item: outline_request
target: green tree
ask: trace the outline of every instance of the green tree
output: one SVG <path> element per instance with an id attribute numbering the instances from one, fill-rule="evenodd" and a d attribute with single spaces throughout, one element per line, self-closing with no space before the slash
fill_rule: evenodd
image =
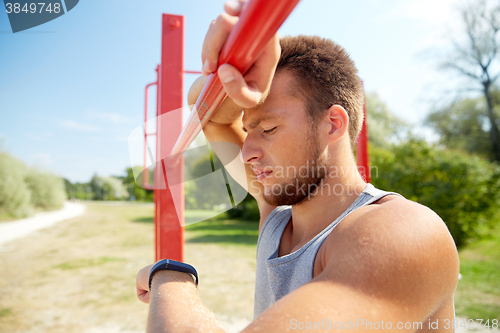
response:
<path id="1" fill-rule="evenodd" d="M 127 190 L 124 186 L 121 180 L 115 177 L 103 177 L 96 174 L 92 178 L 89 184 L 92 190 L 93 194 L 93 198 L 96 200 L 120 200 L 128 198 L 129 194 Z"/>
<path id="2" fill-rule="evenodd" d="M 372 181 L 374 185 L 382 189 L 399 192 L 408 199 L 416 201 L 434 210 L 444 221 L 448 227 L 456 243 L 460 247 L 474 239 L 482 237 L 498 224 L 498 204 L 500 200 L 500 167 L 476 156 L 471 156 L 460 151 L 437 148 L 421 140 L 412 139 L 407 142 L 395 146 L 390 151 L 375 147 L 371 147 L 371 157 L 372 165 L 378 168 L 378 177 L 373 177 Z"/>
<path id="3" fill-rule="evenodd" d="M 189 182 L 185 183 L 185 204 L 187 209 L 211 209 L 220 203 L 221 196 L 213 196 L 214 189 L 218 187 L 223 195 L 229 195 L 230 187 L 226 183 L 226 188 L 220 188 L 222 185 L 217 182 L 210 183 L 210 178 L 202 186 L 212 189 L 208 191 L 198 187 L 202 182 Z M 186 177 L 190 179 L 196 179 L 212 172 L 212 168 L 219 169 L 221 164 L 220 159 L 212 152 L 212 162 L 209 154 L 201 154 L 202 150 L 193 151 L 185 155 L 186 169 Z M 248 194 L 240 203 L 231 209 L 225 212 L 224 216 L 231 219 L 238 218 L 253 221 L 258 221 L 260 215 L 256 200 L 252 196 Z M 231 177 L 226 169 L 226 177 Z"/>
<path id="4" fill-rule="evenodd" d="M 220 192 L 213 189 L 220 189 L 221 195 L 228 195 L 227 185 L 222 187 L 219 180 L 215 180 L 214 178 L 206 177 L 201 181 L 200 177 L 206 176 L 213 171 L 220 162 L 216 154 L 212 153 L 213 154 L 204 154 L 200 156 L 193 162 L 189 163 L 189 167 L 185 174 L 189 174 L 190 179 L 197 180 L 196 184 L 193 182 L 189 182 L 185 189 L 186 197 L 186 208 L 193 209 L 200 209 L 211 210 L 215 206 L 220 204 L 221 196 L 215 196 L 213 192 Z M 228 176 L 230 175 L 225 171 Z"/>
<path id="5" fill-rule="evenodd" d="M 425 121 L 427 125 L 435 130 L 440 136 L 439 143 L 451 149 L 459 149 L 469 153 L 478 155 L 494 161 L 493 148 L 489 131 L 489 124 L 488 119 L 484 111 L 486 107 L 485 105 L 484 98 L 468 98 L 456 101 L 447 106 L 432 112 L 428 115 Z M 497 100 L 500 95 L 499 91 L 495 91 L 494 100 Z M 496 109 L 495 114 L 499 114 Z"/>
<path id="6" fill-rule="evenodd" d="M 125 170 L 125 176 L 117 176 L 116 178 L 120 179 L 127 190 L 133 195 L 135 200 L 140 201 L 146 201 L 153 202 L 153 190 L 147 190 L 139 186 L 135 180 L 134 175 L 133 168 L 127 167 Z M 139 180 L 142 186 L 142 173 Z M 151 171 L 151 175 L 153 174 Z"/>
<path id="7" fill-rule="evenodd" d="M 30 167 L 27 172 L 25 177 L 25 181 L 31 193 L 31 202 L 34 207 L 45 209 L 54 209 L 61 208 L 66 198 L 66 194 L 63 179 L 49 172 L 39 171 Z"/>
<path id="8" fill-rule="evenodd" d="M 367 124 L 368 128 L 368 135 L 370 143 L 378 147 L 389 148 L 393 143 L 400 142 L 406 136 L 410 126 L 403 120 L 392 113 L 388 107 L 380 98 L 376 93 L 368 93 L 366 96 Z"/>
<path id="9" fill-rule="evenodd" d="M 34 212 L 34 208 L 47 209 L 55 209 L 61 207 L 66 199 L 63 180 L 59 177 L 49 172 L 36 170 L 37 169 L 27 167 L 20 161 L 4 151 L 0 153 L 0 216 L 16 218 L 31 216 Z"/>
<path id="10" fill-rule="evenodd" d="M 69 199 L 90 200 L 92 200 L 94 197 L 91 187 L 89 183 L 81 183 L 77 182 L 73 184 L 69 180 L 65 179 L 63 179 L 66 191 L 66 194 Z"/>
<path id="11" fill-rule="evenodd" d="M 33 212 L 33 206 L 31 203 L 31 193 L 25 181 L 26 167 L 23 163 L 6 152 L 0 152 L 0 214 L 9 217 L 25 217 L 31 215 Z"/>
<path id="12" fill-rule="evenodd" d="M 499 119 L 494 110 L 494 100 L 492 95 L 494 86 L 500 75 L 499 65 L 500 47 L 500 2 L 491 0 L 470 0 L 461 7 L 460 12 L 463 25 L 462 40 L 452 40 L 452 47 L 442 64 L 443 68 L 451 71 L 472 82 L 472 86 L 479 89 L 485 101 L 484 114 L 489 123 L 489 136 L 491 143 L 493 159 L 500 162 L 500 142 Z"/>

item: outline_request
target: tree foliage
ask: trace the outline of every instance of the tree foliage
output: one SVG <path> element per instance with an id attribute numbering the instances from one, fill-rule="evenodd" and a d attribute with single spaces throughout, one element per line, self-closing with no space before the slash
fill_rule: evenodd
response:
<path id="1" fill-rule="evenodd" d="M 56 209 L 62 207 L 66 198 L 63 181 L 61 178 L 49 172 L 43 171 L 28 167 L 18 160 L 6 152 L 0 152 L 0 216 L 16 218 L 31 216 L 36 209 Z"/>
<path id="2" fill-rule="evenodd" d="M 31 193 L 24 179 L 27 167 L 21 162 L 6 152 L 0 152 L 0 214 L 15 217 L 25 217 L 31 215 L 34 207 L 31 203 Z"/>
<path id="3" fill-rule="evenodd" d="M 129 197 L 128 191 L 123 184 L 118 178 L 110 176 L 111 177 L 106 177 L 100 176 L 96 174 L 92 178 L 89 184 L 92 190 L 95 200 L 117 200 L 124 199 Z"/>
<path id="4" fill-rule="evenodd" d="M 39 171 L 35 169 L 29 169 L 26 175 L 25 180 L 31 193 L 31 203 L 36 207 L 44 209 L 57 209 L 62 207 L 64 202 L 66 199 L 66 194 L 63 180 L 59 177 L 49 172 Z"/>
<path id="5" fill-rule="evenodd" d="M 368 93 L 366 96 L 367 124 L 368 128 L 368 134 L 370 143 L 378 147 L 389 148 L 393 143 L 401 141 L 406 135 L 409 129 L 409 125 L 403 120 L 396 116 L 380 98 L 376 93 Z"/>
<path id="6" fill-rule="evenodd" d="M 125 188 L 132 189 L 132 195 L 134 196 L 134 200 L 141 201 L 153 201 L 153 190 L 147 190 L 139 186 L 136 182 L 134 178 L 134 173 L 132 168 L 127 167 L 125 171 L 125 176 L 121 176 L 115 177 L 121 180 Z M 142 185 L 142 178 L 139 180 L 141 181 L 140 185 Z M 148 174 L 153 175 L 153 171 Z"/>
<path id="7" fill-rule="evenodd" d="M 427 117 L 426 124 L 435 130 L 440 136 L 439 143 L 451 149 L 459 149 L 472 154 L 478 155 L 494 161 L 493 148 L 489 132 L 489 121 L 484 111 L 486 107 L 485 105 L 484 98 L 468 98 L 456 101 L 447 106 L 432 112 Z M 500 96 L 500 92 L 496 91 L 494 95 L 496 101 Z M 497 116 L 500 114 L 496 108 L 495 112 Z"/>
<path id="8" fill-rule="evenodd" d="M 494 104 L 492 93 L 494 86 L 500 75 L 499 65 L 500 45 L 500 2 L 491 0 L 469 0 L 460 10 L 463 26 L 463 40 L 452 40 L 452 48 L 443 64 L 443 68 L 450 70 L 459 75 L 472 81 L 473 85 L 479 89 L 485 101 L 484 113 L 489 122 L 489 134 L 494 160 L 500 161 L 500 142 L 499 119 L 494 110 Z"/>
<path id="9" fill-rule="evenodd" d="M 445 222 L 458 246 L 463 246 L 472 240 L 485 235 L 490 229 L 496 225 L 499 216 L 498 205 L 500 198 L 500 170 L 498 166 L 476 156 L 471 156 L 462 152 L 437 148 L 428 144 L 424 141 L 413 139 L 393 147 L 390 151 L 371 147 L 371 163 L 378 168 L 378 177 L 372 179 L 374 185 L 382 189 L 393 191 L 400 193 L 408 199 L 418 202 L 433 209 Z"/>

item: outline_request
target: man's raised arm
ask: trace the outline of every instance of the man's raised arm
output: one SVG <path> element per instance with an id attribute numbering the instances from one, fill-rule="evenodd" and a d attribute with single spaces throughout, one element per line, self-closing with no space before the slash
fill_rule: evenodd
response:
<path id="1" fill-rule="evenodd" d="M 242 150 L 246 135 L 242 128 L 242 112 L 244 108 L 251 108 L 257 106 L 265 97 L 269 90 L 280 55 L 279 39 L 277 34 L 270 40 L 262 53 L 244 76 L 234 67 L 229 64 L 223 64 L 217 69 L 219 54 L 227 38 L 238 21 L 238 17 L 245 1 L 236 2 L 227 2 L 225 6 L 226 13 L 221 14 L 217 19 L 212 22 L 207 33 L 204 41 L 202 54 L 203 74 L 207 76 L 216 71 L 228 96 L 207 124 L 203 130 L 205 135 L 210 142 L 227 142 L 236 144 Z M 263 186 L 257 179 L 249 163 L 245 165 L 245 175 L 237 172 L 242 168 L 235 168 L 229 163 L 233 156 L 218 149 L 217 145 L 213 145 L 214 150 L 233 178 L 237 182 L 249 192 L 258 202 L 260 213 L 260 226 L 275 207 L 266 203 L 263 197 Z M 194 105 L 206 81 L 206 77 L 199 77 L 191 87 L 188 94 L 188 105 Z"/>

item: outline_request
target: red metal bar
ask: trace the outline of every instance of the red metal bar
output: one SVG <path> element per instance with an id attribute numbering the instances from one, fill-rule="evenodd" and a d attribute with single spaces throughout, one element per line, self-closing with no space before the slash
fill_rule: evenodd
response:
<path id="1" fill-rule="evenodd" d="M 184 73 L 189 74 L 202 74 L 202 72 L 200 71 L 184 70 Z"/>
<path id="2" fill-rule="evenodd" d="M 152 185 L 148 181 L 148 170 L 146 166 L 147 162 L 148 147 L 147 142 L 147 137 L 151 135 L 152 136 L 157 134 L 155 133 L 148 133 L 147 129 L 148 113 L 148 91 L 150 87 L 154 85 L 158 86 L 159 64 L 156 69 L 157 75 L 157 81 L 146 85 L 145 90 L 145 110 L 144 133 L 144 154 L 143 179 L 143 188 L 148 189 L 153 189 Z M 151 162 L 154 163 L 154 161 Z"/>
<path id="3" fill-rule="evenodd" d="M 181 109 L 183 104 L 183 65 L 184 16 L 163 14 L 162 33 L 162 48 L 159 86 L 158 93 L 160 100 L 157 121 L 157 162 L 170 155 L 175 141 L 179 137 L 182 127 L 182 113 Z M 184 217 L 184 189 L 182 185 L 169 188 L 163 163 L 157 163 L 155 170 L 155 198 L 156 210 L 155 219 L 156 261 L 164 258 L 183 261 L 183 253 L 184 235 L 183 231 Z M 178 179 L 183 179 L 183 159 L 181 155 L 181 162 L 174 168 L 170 169 L 169 174 Z M 177 211 L 174 202 L 181 202 L 181 207 Z M 175 112 L 167 117 L 163 115 L 170 112 Z M 159 186 L 163 181 L 165 185 Z"/>
<path id="4" fill-rule="evenodd" d="M 371 181 L 369 166 L 368 140 L 367 116 L 366 107 L 366 97 L 364 97 L 364 102 L 363 106 L 364 118 L 362 128 L 357 140 L 356 150 L 356 154 L 358 166 L 358 170 L 367 183 L 370 183 Z"/>
<path id="5" fill-rule="evenodd" d="M 299 0 L 250 0 L 246 8 L 241 14 L 238 22 L 229 36 L 220 54 L 219 61 L 219 66 L 226 63 L 233 65 L 242 73 L 246 73 L 263 49 L 297 4 Z M 190 115 L 186 126 L 177 140 L 170 155 L 175 155 L 185 150 L 213 115 L 226 96 L 217 74 L 213 72 L 209 77 Z"/>

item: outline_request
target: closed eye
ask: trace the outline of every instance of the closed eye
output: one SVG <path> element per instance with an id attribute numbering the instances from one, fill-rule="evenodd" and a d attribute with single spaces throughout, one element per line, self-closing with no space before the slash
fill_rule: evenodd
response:
<path id="1" fill-rule="evenodd" d="M 278 127 L 274 127 L 274 128 L 268 130 L 264 130 L 263 133 L 268 134 L 269 134 L 273 133 L 276 129 Z"/>

